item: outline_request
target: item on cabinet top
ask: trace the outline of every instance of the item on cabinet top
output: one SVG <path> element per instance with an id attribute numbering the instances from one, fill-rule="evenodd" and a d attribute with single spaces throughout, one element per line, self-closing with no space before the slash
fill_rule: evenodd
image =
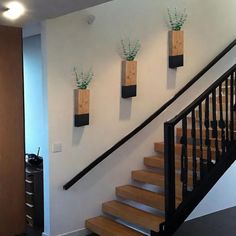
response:
<path id="1" fill-rule="evenodd" d="M 26 163 L 30 165 L 35 167 L 39 167 L 42 166 L 43 162 L 43 158 L 39 156 L 40 148 L 39 146 L 37 154 L 26 154 Z"/>

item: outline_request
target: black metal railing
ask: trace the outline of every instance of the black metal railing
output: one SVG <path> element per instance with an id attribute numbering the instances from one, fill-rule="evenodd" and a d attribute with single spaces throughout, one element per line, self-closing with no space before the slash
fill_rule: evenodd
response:
<path id="1" fill-rule="evenodd" d="M 186 211 L 186 206 L 196 206 L 198 200 L 192 198 L 193 193 L 201 189 L 202 184 L 210 175 L 219 162 L 224 164 L 225 156 L 231 150 L 232 144 L 235 140 L 234 132 L 235 126 L 235 115 L 234 110 L 236 98 L 236 65 L 235 65 L 210 86 L 207 90 L 185 109 L 181 112 L 173 119 L 164 124 L 165 160 L 165 196 L 166 220 L 163 231 L 173 232 L 178 226 L 176 222 L 182 223 L 182 222 L 192 210 Z M 181 168 L 178 174 L 175 166 L 175 162 L 178 157 L 181 161 Z M 180 137 L 176 137 L 176 129 L 180 129 L 181 133 Z M 177 198 L 181 203 L 177 206 Z M 181 211 L 185 208 L 184 213 Z M 205 195 L 201 194 L 202 198 Z M 191 202 L 195 201 L 193 205 Z"/>
<path id="2" fill-rule="evenodd" d="M 161 114 L 171 105 L 183 94 L 194 84 L 205 74 L 218 62 L 229 52 L 230 52 L 232 48 L 234 48 L 236 44 L 236 40 L 232 42 L 214 58 L 196 75 L 182 88 L 169 100 L 155 112 L 151 115 L 148 118 L 132 131 L 116 143 L 110 148 L 102 154 L 96 158 L 96 159 L 80 172 L 76 175 L 62 187 L 64 188 L 62 189 L 67 190 L 71 188 L 71 187 L 87 174 L 100 163 L 108 157 L 115 151 L 124 144 L 132 138 L 149 124 Z"/>

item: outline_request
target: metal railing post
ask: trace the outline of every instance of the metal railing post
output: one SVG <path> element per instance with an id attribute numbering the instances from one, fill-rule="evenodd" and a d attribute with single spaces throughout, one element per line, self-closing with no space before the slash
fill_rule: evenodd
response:
<path id="1" fill-rule="evenodd" d="M 168 228 L 168 223 L 171 219 L 174 213 L 176 208 L 175 201 L 175 127 L 173 124 L 166 122 L 164 125 L 164 140 L 165 146 L 164 150 L 165 166 L 165 210 L 166 216 L 165 214 L 166 220 L 166 225 Z"/>

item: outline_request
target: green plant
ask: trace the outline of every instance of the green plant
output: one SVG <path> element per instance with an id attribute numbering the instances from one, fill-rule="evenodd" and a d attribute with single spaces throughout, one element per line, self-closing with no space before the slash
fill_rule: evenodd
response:
<path id="1" fill-rule="evenodd" d="M 87 89 L 87 88 L 89 84 L 93 78 L 94 77 L 94 73 L 93 73 L 92 69 L 90 69 L 86 72 L 82 71 L 78 72 L 76 67 L 74 67 L 74 71 L 73 69 L 75 76 L 76 84 L 79 89 Z"/>
<path id="2" fill-rule="evenodd" d="M 137 55 L 141 47 L 141 44 L 139 40 L 132 41 L 130 39 L 126 40 L 121 40 L 121 43 L 124 60 L 125 58 L 128 61 L 133 61 Z"/>
<path id="3" fill-rule="evenodd" d="M 176 7 L 172 13 L 168 7 L 168 12 L 170 27 L 171 25 L 172 30 L 176 31 L 180 31 L 187 19 L 187 15 L 188 16 L 186 12 L 186 9 L 185 9 L 182 11 L 177 11 Z"/>

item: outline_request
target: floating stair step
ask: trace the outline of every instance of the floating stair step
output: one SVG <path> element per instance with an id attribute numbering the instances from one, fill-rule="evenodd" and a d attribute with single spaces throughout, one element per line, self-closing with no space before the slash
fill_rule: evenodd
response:
<path id="1" fill-rule="evenodd" d="M 101 216 L 93 218 L 86 220 L 85 226 L 86 224 L 86 228 L 95 233 L 98 235 L 105 236 L 143 236 L 145 235 L 132 229 L 128 227 L 118 223 L 108 218 L 103 216 Z"/>
<path id="2" fill-rule="evenodd" d="M 222 86 L 222 95 L 226 95 L 226 89 L 227 87 L 226 86 Z M 230 86 L 230 79 L 228 82 L 228 93 L 229 95 L 231 91 Z M 234 89 L 233 89 L 234 91 L 236 90 Z M 235 93 L 234 92 L 234 94 L 235 94 Z"/>
<path id="3" fill-rule="evenodd" d="M 164 143 L 162 142 L 158 142 L 160 143 L 155 143 L 154 146 L 154 150 L 159 153 L 162 154 L 164 154 Z M 175 144 L 175 152 L 176 156 L 180 156 L 182 152 L 182 144 Z M 192 145 L 187 145 L 187 153 L 190 158 L 192 155 L 192 147 L 193 149 Z M 199 145 L 198 147 L 197 145 L 196 150 L 197 157 L 199 157 L 201 152 Z M 203 157 L 207 157 L 207 148 L 205 147 L 203 147 Z M 211 148 L 211 156 L 214 157 L 215 155 L 215 149 Z"/>
<path id="4" fill-rule="evenodd" d="M 152 184 L 157 186 L 164 187 L 164 175 L 156 172 L 145 170 L 135 170 L 137 171 L 132 171 L 132 179 L 140 182 L 145 183 Z"/>
<path id="5" fill-rule="evenodd" d="M 223 93 L 222 95 L 222 103 L 225 104 L 226 102 L 226 97 Z M 220 100 L 219 96 L 216 96 L 216 101 L 218 104 Z M 210 102 L 211 104 L 213 102 L 213 98 L 211 96 L 209 100 Z"/>
<path id="6" fill-rule="evenodd" d="M 177 137 L 181 137 L 182 135 L 182 128 L 177 128 L 176 131 L 176 135 Z M 187 129 L 187 137 L 190 138 L 192 137 L 192 129 Z M 202 138 L 205 138 L 206 136 L 206 131 L 204 128 L 202 131 Z M 196 137 L 199 138 L 200 136 L 200 130 L 198 129 L 196 129 Z M 221 134 L 222 130 L 220 129 L 218 129 L 218 137 L 221 137 Z M 210 138 L 212 138 L 212 131 L 214 130 L 210 129 L 209 132 Z"/>
<path id="7" fill-rule="evenodd" d="M 135 186 L 129 185 L 124 185 L 126 186 L 121 186 L 116 188 L 116 195 L 120 197 L 125 199 L 130 200 L 149 206 L 157 209 L 161 211 L 164 211 L 165 209 L 165 198 L 163 194 L 161 194 L 144 189 Z"/>
<path id="8" fill-rule="evenodd" d="M 159 173 L 151 171 L 145 170 L 138 170 L 136 171 L 132 171 L 132 179 L 136 181 L 148 184 L 150 184 L 164 188 L 164 174 Z M 182 183 L 180 181 L 180 174 L 178 173 L 176 173 L 176 185 L 179 189 Z M 192 178 L 192 174 L 193 173 L 189 172 L 188 179 L 189 186 L 192 186 L 193 179 Z"/>
<path id="9" fill-rule="evenodd" d="M 192 124 L 191 117 L 187 117 L 188 126 L 190 129 Z M 197 117 L 196 119 L 196 129 L 199 129 L 200 127 L 200 121 Z M 202 122 L 202 126 L 203 132 L 206 128 L 205 127 L 204 121 L 205 122 L 203 118 Z M 235 121 L 234 122 L 234 133 L 236 130 L 236 116 L 234 116 Z M 228 122 L 228 128 L 229 126 L 228 130 L 230 131 L 230 120 Z M 211 126 L 210 128 L 209 126 L 209 130 L 212 130 Z M 219 119 L 217 119 L 217 121 L 219 124 Z M 220 129 L 219 126 L 218 124 L 218 128 L 219 129 Z M 223 130 L 226 131 L 226 128 Z M 210 122 L 213 120 L 209 120 Z M 229 118 L 230 119 L 230 115 Z"/>
<path id="10" fill-rule="evenodd" d="M 218 110 L 216 110 L 216 120 L 220 120 L 220 113 L 222 113 Z M 213 120 L 213 113 L 211 109 L 209 112 L 209 114 L 208 118 L 211 120 Z M 195 116 L 196 120 L 199 120 L 199 112 L 197 109 L 195 113 L 196 114 Z M 224 108 L 222 114 L 223 115 L 223 119 L 225 119 L 226 115 L 226 111 Z M 205 113 L 206 112 L 202 111 L 202 119 L 205 120 Z M 230 120 L 230 107 L 228 110 L 228 116 Z M 234 119 L 235 117 L 235 111 L 234 113 Z M 191 119 L 192 119 L 190 115 L 189 117 Z"/>
<path id="11" fill-rule="evenodd" d="M 111 202 L 107 202 L 102 205 L 103 212 L 111 215 L 121 219 L 130 223 L 138 225 L 144 228 L 158 232 L 159 230 L 159 224 L 163 223 L 165 219 L 163 218 L 165 217 L 158 216 L 142 210 L 133 207 L 118 201 L 109 201 Z"/>
<path id="12" fill-rule="evenodd" d="M 148 167 L 163 169 L 164 169 L 164 158 L 162 157 L 156 156 L 152 156 L 154 157 L 145 157 L 144 160 L 144 165 L 146 165 Z M 181 169 L 181 163 L 180 159 L 176 159 L 175 162 L 175 168 L 177 169 Z M 193 159 L 189 159 L 188 162 L 188 166 L 189 170 L 192 170 L 193 165 L 192 160 Z M 201 160 L 197 159 L 197 163 L 198 162 Z"/>
<path id="13" fill-rule="evenodd" d="M 213 148 L 215 148 L 215 144 L 216 140 L 215 138 L 209 138 L 210 146 Z M 219 135 L 218 140 L 218 147 L 220 150 L 222 145 L 221 138 Z M 202 145 L 205 149 L 207 147 L 206 143 L 206 139 L 202 139 Z M 187 139 L 188 145 L 192 145 L 193 144 L 193 140 L 192 139 L 188 139 L 188 141 Z M 196 139 L 196 146 L 199 147 L 200 147 L 200 139 Z M 180 140 L 176 140 L 178 141 L 175 143 L 180 144 Z"/>
<path id="14" fill-rule="evenodd" d="M 220 108 L 221 110 L 220 106 L 220 103 L 218 102 L 216 102 L 216 111 L 219 112 L 221 111 Z M 222 112 L 226 111 L 226 103 L 224 103 L 222 102 Z M 213 103 L 208 104 L 210 105 L 210 112 L 212 112 L 213 108 Z M 230 100 L 228 103 L 228 111 L 230 111 Z"/>
<path id="15" fill-rule="evenodd" d="M 144 165 L 148 167 L 155 168 L 164 169 L 164 161 L 163 156 L 152 156 L 150 157 L 145 157 L 144 160 Z"/>

